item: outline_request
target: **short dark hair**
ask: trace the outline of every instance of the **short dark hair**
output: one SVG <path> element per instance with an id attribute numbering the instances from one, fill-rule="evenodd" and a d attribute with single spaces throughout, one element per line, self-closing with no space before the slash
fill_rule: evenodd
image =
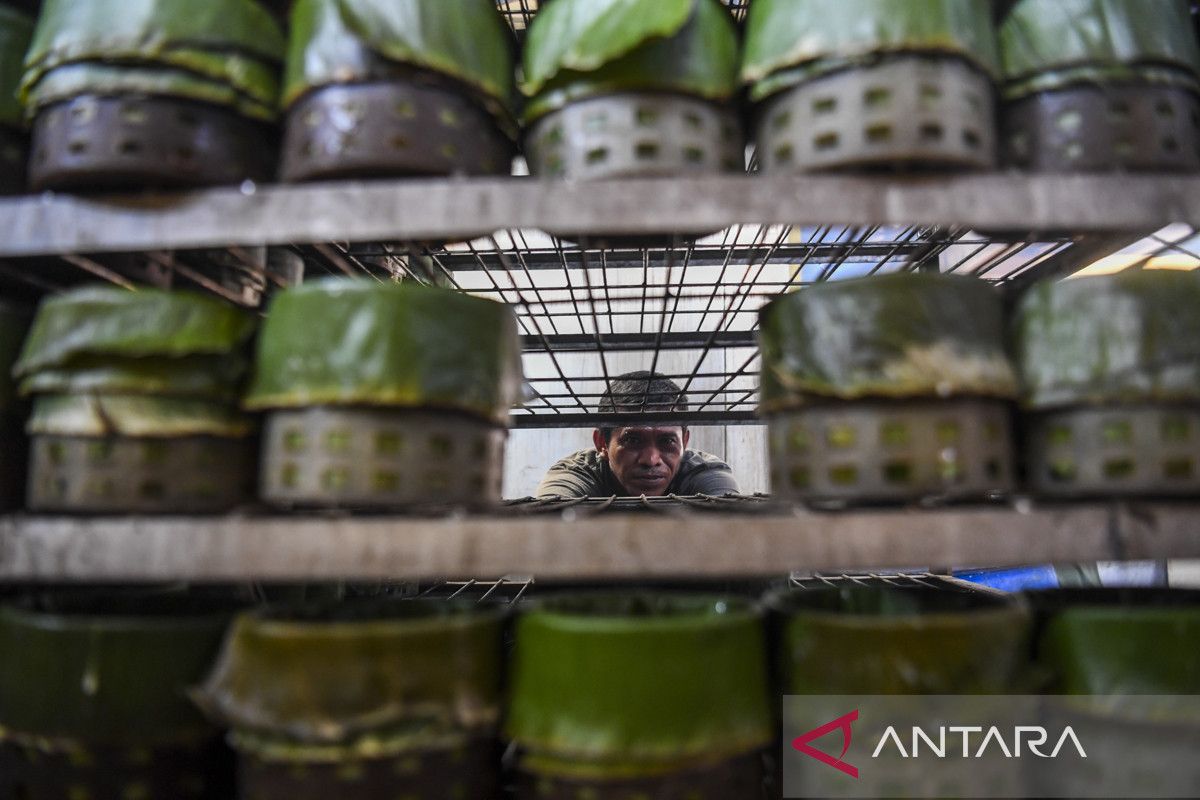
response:
<path id="1" fill-rule="evenodd" d="M 688 408 L 686 397 L 680 387 L 673 381 L 658 373 L 645 370 L 624 373 L 610 380 L 609 385 L 599 402 L 598 413 L 603 413 L 686 412 Z M 606 442 L 610 442 L 615 426 L 602 424 L 598 427 Z"/>

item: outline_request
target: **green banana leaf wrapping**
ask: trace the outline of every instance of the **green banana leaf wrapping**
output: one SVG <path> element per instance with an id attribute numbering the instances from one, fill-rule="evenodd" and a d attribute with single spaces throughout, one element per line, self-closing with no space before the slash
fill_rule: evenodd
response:
<path id="1" fill-rule="evenodd" d="M 1033 410 L 1084 404 L 1194 402 L 1200 399 L 1200 314 L 1200 274 L 1165 270 L 1138 271 L 1037 284 L 1021 298 L 1014 316 L 1015 355 L 1023 386 L 1022 403 Z"/>
<path id="2" fill-rule="evenodd" d="M 543 774 L 583 777 L 639 776 L 678 769 L 698 762 L 709 763 L 749 752 L 768 743 L 773 735 L 767 681 L 765 637 L 760 611 L 745 601 L 714 597 L 617 593 L 567 596 L 538 603 L 519 617 L 505 733 L 526 751 L 525 768 Z"/>
<path id="3" fill-rule="evenodd" d="M 120 395 L 152 395 L 185 398 L 205 398 L 233 403 L 239 399 L 239 386 L 248 369 L 248 359 L 239 356 L 194 356 L 186 358 L 116 358 L 109 356 L 84 356 L 73 359 L 70 368 L 42 370 L 22 380 L 19 389 L 23 396 L 53 394 L 66 395 L 89 394 Z"/>
<path id="4" fill-rule="evenodd" d="M 1009 599 L 932 589 L 844 586 L 827 589 L 790 590 L 772 595 L 767 602 L 781 620 L 780 670 L 784 694 L 989 694 L 1020 693 L 1033 624 L 1028 610 Z"/>
<path id="5" fill-rule="evenodd" d="M 1020 0 L 1000 28 L 1001 53 L 1007 82 L 1006 97 L 1016 99 L 1034 93 L 1076 84 L 1137 78 L 1143 72 L 1151 77 L 1173 71 L 1179 81 L 1188 81 L 1194 90 L 1200 90 L 1200 48 L 1194 35 L 1187 0 L 1154 0 L 1149 4 L 1142 0 Z M 1090 71 L 1080 72 L 1079 67 L 1089 67 Z"/>
<path id="6" fill-rule="evenodd" d="M 516 319 L 509 306 L 453 291 L 406 283 L 399 284 L 337 278 L 311 282 L 280 292 L 270 306 L 259 342 L 253 382 L 243 405 L 250 410 L 335 405 L 360 405 L 457 410 L 506 425 L 509 409 L 519 400 L 522 377 Z"/>
<path id="7" fill-rule="evenodd" d="M 32 37 L 34 28 L 34 20 L 7 5 L 0 5 L 0 123 L 14 128 L 23 128 L 24 117 L 21 105 L 17 97 L 17 91 L 22 77 L 24 58 Z"/>
<path id="8" fill-rule="evenodd" d="M 531 99 L 524 113 L 527 123 L 577 100 L 608 93 L 628 91 L 658 91 L 679 93 L 717 102 L 731 101 L 737 92 L 738 37 L 729 13 L 717 0 L 558 0 L 540 10 L 529 29 L 524 54 L 522 92 Z"/>
<path id="9" fill-rule="evenodd" d="M 248 613 L 238 617 L 208 678 L 193 695 L 210 716 L 244 735 L 263 737 L 294 748 L 339 745 L 378 755 L 438 736 L 486 732 L 497 724 L 500 709 L 503 612 L 474 604 L 391 600 L 308 607 L 285 613 L 266 611 Z"/>
<path id="10" fill-rule="evenodd" d="M 389 63 L 435 71 L 465 84 L 501 119 L 512 115 L 514 58 L 510 33 L 493 0 L 298 0 L 293 10 L 284 95 L 285 108 L 312 89 L 331 84 L 371 80 L 389 76 Z"/>
<path id="11" fill-rule="evenodd" d="M 1200 603 L 1200 591 L 1152 589 L 1071 589 L 1029 593 L 1029 600 L 1043 622 L 1037 643 L 1038 657 L 1052 669 L 1058 692 L 1069 694 L 1114 695 L 1200 695 Z"/>
<path id="12" fill-rule="evenodd" d="M 187 700 L 185 690 L 201 678 L 217 653 L 226 625 L 236 606 L 234 601 L 147 592 L 123 594 L 75 592 L 33 600 L 9 601 L 0 611 L 0 727 L 24 734 L 102 744 L 137 746 L 193 743 L 211 738 L 218 733 Z"/>
<path id="13" fill-rule="evenodd" d="M 148 396 L 60 395 L 43 395 L 35 398 L 26 430 L 30 435 L 42 435 L 105 438 L 113 436 L 155 438 L 172 438 L 188 436 L 210 436 L 222 438 L 242 438 L 250 436 L 255 430 L 254 421 L 229 405 L 206 399 L 186 399 Z"/>
<path id="14" fill-rule="evenodd" d="M 808 402 L 824 399 L 897 398 L 967 396 L 1015 398 L 1018 384 L 1004 347 L 1004 318 L 1001 298 L 988 284 L 975 278 L 923 273 L 897 273 L 891 275 L 819 284 L 776 300 L 760 311 L 760 337 L 763 359 L 761 412 L 770 413 L 796 408 Z"/>
<path id="15" fill-rule="evenodd" d="M 190 0 L 46 0 L 29 51 L 20 92 L 28 107 L 35 86 L 53 70 L 75 63 L 119 63 L 146 68 L 157 67 L 194 73 L 199 77 L 229 86 L 264 106 L 275 106 L 279 93 L 278 65 L 282 62 L 286 45 L 282 31 L 272 16 L 255 2 L 243 0 L 207 0 L 201 4 Z M 112 91 L 99 79 L 91 89 L 98 92 Z"/>
<path id="16" fill-rule="evenodd" d="M 78 360 L 105 357 L 116 359 L 146 358 L 175 359 L 192 356 L 222 356 L 239 354 L 255 332 L 256 320 L 252 315 L 228 303 L 200 293 L 146 289 L 134 291 L 105 287 L 87 287 L 53 296 L 42 303 L 13 374 L 23 379 L 38 372 L 74 369 Z"/>
<path id="17" fill-rule="evenodd" d="M 990 0 L 855 0 L 755 0 L 748 13 L 744 54 L 741 71 L 742 82 L 750 87 L 751 100 L 758 102 L 779 91 L 839 69 L 865 64 L 885 54 L 911 53 L 956 56 L 967 60 L 989 75 L 999 77 L 1000 63 Z"/>
<path id="18" fill-rule="evenodd" d="M 208 79 L 187 71 L 157 67 L 142 67 L 87 62 L 67 65 L 51 71 L 30 90 L 26 99 L 28 117 L 33 118 L 40 108 L 84 94 L 133 94 L 172 97 L 227 107 L 249 118 L 269 122 L 276 118 L 277 111 L 273 101 L 265 102 L 242 93 L 234 87 L 222 82 Z"/>
<path id="19" fill-rule="evenodd" d="M 11 373 L 12 367 L 19 355 L 32 319 L 32 314 L 29 310 L 0 301 L 0 416 L 9 413 L 17 401 L 17 387 Z"/>
<path id="20" fill-rule="evenodd" d="M 1063 705 L 1109 718 L 1188 724 L 1195 730 L 1200 724 L 1200 648 L 1195 647 L 1200 633 L 1200 592 L 1175 589 L 1109 589 L 1049 590 L 1027 595 L 1041 622 L 1036 651 L 1036 659 L 1052 678 L 1052 692 L 1074 696 Z"/>
<path id="21" fill-rule="evenodd" d="M 1073 86 L 1100 86 L 1124 83 L 1147 84 L 1162 88 L 1177 88 L 1195 92 L 1200 90 L 1200 85 L 1192 74 L 1174 68 L 1141 65 L 1135 66 L 1108 66 L 1082 65 L 1034 75 L 1020 81 L 1007 84 L 1003 90 L 1004 99 L 1014 101 L 1038 93 L 1057 90 Z"/>

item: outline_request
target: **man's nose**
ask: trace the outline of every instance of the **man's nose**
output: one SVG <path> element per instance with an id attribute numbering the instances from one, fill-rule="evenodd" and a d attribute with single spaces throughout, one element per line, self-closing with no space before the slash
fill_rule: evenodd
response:
<path id="1" fill-rule="evenodd" d="M 651 445 L 641 449 L 639 452 L 639 462 L 647 466 L 657 466 L 662 463 L 661 453 L 656 446 Z"/>

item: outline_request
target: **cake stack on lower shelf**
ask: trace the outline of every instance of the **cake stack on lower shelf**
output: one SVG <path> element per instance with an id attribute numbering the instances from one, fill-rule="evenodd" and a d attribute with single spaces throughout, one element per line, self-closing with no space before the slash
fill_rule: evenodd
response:
<path id="1" fill-rule="evenodd" d="M 1187 699 L 1200 693 L 1200 667 L 1194 646 L 1200 601 L 1194 591 L 1067 590 L 1006 596 L 945 583 L 862 577 L 836 586 L 773 591 L 758 604 L 749 596 L 638 589 L 549 594 L 517 603 L 514 627 L 504 619 L 514 609 L 475 601 L 360 597 L 268 605 L 234 614 L 244 603 L 223 590 L 163 587 L 134 590 L 27 592 L 0 600 L 0 800 L 56 800 L 170 797 L 230 800 L 233 762 L 217 737 L 222 727 L 238 756 L 238 797 L 247 800 L 324 798 L 344 791 L 363 798 L 496 799 L 507 785 L 521 798 L 561 798 L 750 800 L 771 786 L 780 707 L 824 722 L 844 714 L 846 698 L 923 697 L 959 712 L 1004 715 L 1008 696 L 1038 717 L 1020 724 L 1075 722 L 1093 752 L 1176 736 L 1184 753 L 1200 733 L 1200 709 Z M 1039 796 L 1026 781 L 1063 779 L 970 761 L 939 765 L 934 796 L 966 792 L 982 781 L 1004 796 Z M 835 771 L 799 773 L 805 796 L 836 796 Z M 929 767 L 916 760 L 887 778 L 911 787 L 929 784 Z M 1138 794 L 1146 776 L 1136 771 L 1110 779 Z M 870 739 L 879 720 L 861 719 L 856 736 Z M 878 770 L 855 785 L 876 785 Z"/>

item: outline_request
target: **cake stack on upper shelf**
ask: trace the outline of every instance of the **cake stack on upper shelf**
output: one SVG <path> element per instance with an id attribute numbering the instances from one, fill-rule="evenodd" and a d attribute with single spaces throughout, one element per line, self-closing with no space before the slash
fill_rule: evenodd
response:
<path id="1" fill-rule="evenodd" d="M 425 0 L 298 0 L 293 11 L 283 102 L 287 117 L 280 177 L 288 181 L 340 178 L 467 174 L 509 174 L 517 130 L 513 112 L 514 58 L 510 36 L 492 0 L 466 0 L 454 3 Z"/>
<path id="2" fill-rule="evenodd" d="M 1006 163 L 1021 169 L 1058 172 L 1122 170 L 1193 171 L 1200 169 L 1200 49 L 1190 23 L 1187 0 L 1054 0 L 1020 0 L 1000 28 L 1005 77 L 1003 143 Z"/>
<path id="3" fill-rule="evenodd" d="M 522 90 L 528 99 L 525 110 L 527 156 L 534 175 L 580 179 L 708 174 L 743 170 L 743 141 L 735 104 L 738 39 L 728 13 L 714 0 L 599 0 L 559 0 L 537 14 L 525 43 Z"/>
<path id="4" fill-rule="evenodd" d="M 765 172 L 779 172 L 877 168 L 919 169 L 938 168 L 990 169 L 996 165 L 996 82 L 1000 71 L 995 32 L 989 3 L 950 0 L 755 0 L 749 11 L 742 77 L 755 108 L 759 161 Z"/>
<path id="5" fill-rule="evenodd" d="M 34 126 L 30 178 L 34 189 L 89 189 L 218 185 L 272 177 L 275 169 L 274 132 L 284 40 L 278 24 L 261 6 L 248 0 L 211 0 L 198 4 L 189 0 L 47 0 L 41 11 L 21 86 L 21 99 Z"/>

